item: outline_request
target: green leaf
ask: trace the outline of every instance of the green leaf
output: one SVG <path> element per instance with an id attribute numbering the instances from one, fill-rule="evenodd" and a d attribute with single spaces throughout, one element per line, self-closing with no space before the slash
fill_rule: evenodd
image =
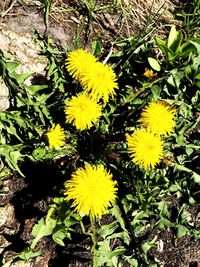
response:
<path id="1" fill-rule="evenodd" d="M 149 217 L 147 216 L 149 216 L 147 211 L 141 210 L 139 211 L 137 210 L 133 212 L 132 216 L 134 217 L 131 223 L 131 224 L 134 228 L 136 225 L 141 223 L 141 220 L 143 220 L 147 218 Z"/>
<path id="2" fill-rule="evenodd" d="M 138 97 L 134 98 L 131 102 L 131 104 L 138 105 L 138 104 L 142 104 L 143 100 L 141 98 Z"/>
<path id="3" fill-rule="evenodd" d="M 182 44 L 181 49 L 181 53 L 180 51 L 179 57 L 184 57 L 182 58 L 189 56 L 190 53 L 194 53 L 193 54 L 195 53 L 195 48 L 193 44 L 192 44 L 188 41 L 186 41 L 186 42 Z"/>
<path id="4" fill-rule="evenodd" d="M 179 88 L 181 81 L 184 77 L 184 71 L 178 71 L 177 69 L 173 69 L 171 72 L 171 74 L 167 81 L 170 85 L 174 87 L 179 89 Z"/>
<path id="5" fill-rule="evenodd" d="M 176 163 L 174 164 L 175 170 L 184 171 L 191 174 L 193 179 L 194 179 L 195 182 L 200 183 L 200 175 L 188 168 L 182 165 Z"/>
<path id="6" fill-rule="evenodd" d="M 185 139 L 184 135 L 180 134 L 179 133 L 176 137 L 176 142 L 181 145 L 184 145 L 186 141 L 185 140 Z"/>
<path id="7" fill-rule="evenodd" d="M 12 56 L 10 53 L 3 51 L 0 49 L 0 57 L 4 58 L 5 59 L 10 60 Z"/>
<path id="8" fill-rule="evenodd" d="M 200 239 L 200 231 L 199 230 L 195 230 L 195 228 L 193 231 L 193 235 L 195 239 Z"/>
<path id="9" fill-rule="evenodd" d="M 155 37 L 155 41 L 158 46 L 161 50 L 167 59 L 170 57 L 168 56 L 172 54 L 172 52 L 167 46 L 165 42 L 161 39 L 157 37 L 156 39 Z"/>
<path id="10" fill-rule="evenodd" d="M 166 46 L 166 42 L 158 37 L 157 38 L 156 36 L 155 41 L 158 46 Z"/>
<path id="11" fill-rule="evenodd" d="M 146 243 L 142 245 L 142 249 L 145 254 L 146 254 L 149 249 L 153 247 L 157 247 L 156 246 L 155 244 Z"/>
<path id="12" fill-rule="evenodd" d="M 70 233 L 68 233 L 64 230 L 66 229 L 61 228 L 63 229 L 60 229 L 53 234 L 52 237 L 55 242 L 61 246 L 65 246 L 65 242 L 64 244 L 63 239 L 67 237 L 70 238 Z"/>
<path id="13" fill-rule="evenodd" d="M 158 206 L 159 212 L 160 210 L 160 215 L 163 217 L 167 217 L 168 218 L 169 217 L 169 213 L 167 205 L 167 202 L 164 200 L 163 200 L 159 202 Z"/>
<path id="14" fill-rule="evenodd" d="M 31 77 L 32 74 L 28 73 L 24 73 L 18 74 L 16 72 L 15 77 L 16 79 L 19 84 L 21 84 L 22 83 L 30 77 Z"/>
<path id="15" fill-rule="evenodd" d="M 172 50 L 176 57 L 180 55 L 179 54 L 181 51 L 181 45 L 183 37 L 183 36 L 181 32 L 178 32 L 177 38 L 172 44 L 170 47 L 171 51 Z"/>
<path id="16" fill-rule="evenodd" d="M 96 262 L 98 267 L 100 267 L 104 266 L 105 263 L 107 267 L 108 266 L 113 267 L 115 266 L 117 267 L 118 265 L 116 264 L 117 258 L 117 256 L 122 255 L 126 250 L 123 246 L 119 246 L 113 250 L 111 252 L 110 240 L 107 239 L 99 242 L 98 243 L 98 250 L 96 254 Z M 114 262 L 115 260 L 115 264 L 113 264 Z"/>
<path id="17" fill-rule="evenodd" d="M 118 206 L 116 205 L 114 205 L 114 206 L 110 211 L 112 215 L 116 218 L 120 225 L 123 230 L 123 241 L 127 244 L 129 244 L 130 240 L 130 238 L 124 222 L 124 220 L 121 214 Z"/>
<path id="18" fill-rule="evenodd" d="M 160 71 L 161 68 L 159 62 L 155 59 L 151 57 L 148 57 L 148 61 L 152 69 L 157 70 L 155 71 Z"/>
<path id="19" fill-rule="evenodd" d="M 14 169 L 18 171 L 22 176 L 24 176 L 22 172 L 20 170 L 18 166 L 18 161 L 22 159 L 23 155 L 18 151 L 11 151 L 10 154 L 10 160 L 12 164 L 13 168 Z"/>
<path id="20" fill-rule="evenodd" d="M 31 245 L 31 249 L 35 248 L 35 247 L 39 240 L 45 236 L 51 235 L 56 225 L 56 220 L 51 218 L 47 221 L 43 220 L 45 219 L 43 218 L 38 221 L 38 223 L 33 227 L 32 232 L 32 234 L 35 238 L 32 243 Z"/>
<path id="21" fill-rule="evenodd" d="M 194 150 L 190 147 L 186 147 L 185 150 L 187 155 L 190 156 L 193 152 Z"/>
<path id="22" fill-rule="evenodd" d="M 200 62 L 200 56 L 196 56 L 198 57 L 194 57 L 193 60 L 191 67 L 191 69 L 195 71 L 196 72 L 200 71 L 199 70 Z"/>
<path id="23" fill-rule="evenodd" d="M 194 45 L 197 51 L 197 54 L 200 55 L 200 39 L 198 38 L 199 39 L 195 38 L 191 40 L 190 39 L 190 43 Z"/>
<path id="24" fill-rule="evenodd" d="M 13 72 L 14 72 L 16 68 L 20 65 L 20 63 L 16 61 L 11 61 L 13 62 L 7 62 L 6 65 L 8 71 L 12 73 Z"/>
<path id="25" fill-rule="evenodd" d="M 47 88 L 48 88 L 48 85 L 29 85 L 31 86 L 27 86 L 25 87 L 28 92 L 33 95 L 34 95 L 38 92 Z M 43 97 L 47 98 L 50 96 L 45 96 Z"/>
<path id="26" fill-rule="evenodd" d="M 116 109 L 117 109 L 117 105 L 114 101 L 110 101 L 108 104 L 108 105 L 110 109 L 110 112 L 109 110 L 108 115 L 113 114 Z"/>
<path id="27" fill-rule="evenodd" d="M 193 178 L 195 182 L 200 183 L 200 175 L 195 172 L 193 172 L 192 178 Z"/>
<path id="28" fill-rule="evenodd" d="M 126 261 L 133 267 L 138 267 L 138 260 L 137 260 L 133 258 L 131 257 L 133 256 L 125 256 Z"/>
<path id="29" fill-rule="evenodd" d="M 181 32 L 180 31 L 176 31 L 175 26 L 172 26 L 171 31 L 170 30 L 171 36 L 170 45 L 168 45 L 168 47 L 171 51 L 172 50 L 174 56 L 176 56 L 176 54 L 180 52 L 181 43 L 183 38 L 183 36 Z M 170 39 L 170 35 L 169 33 L 169 37 Z"/>
<path id="30" fill-rule="evenodd" d="M 59 205 L 61 205 L 63 203 L 64 199 L 64 197 L 55 197 L 53 200 L 53 202 Z"/>
<path id="31" fill-rule="evenodd" d="M 0 59 L 0 75 L 2 75 L 3 79 L 6 73 L 6 65 L 4 61 Z M 0 51 L 1 51 L 1 50 L 0 49 Z"/>
<path id="32" fill-rule="evenodd" d="M 200 80 L 200 73 L 199 73 L 195 76 L 195 80 L 196 79 Z"/>
<path id="33" fill-rule="evenodd" d="M 160 86 L 156 85 L 154 85 L 151 87 L 151 91 L 153 95 L 153 98 L 156 100 L 159 98 L 161 90 Z"/>
<path id="34" fill-rule="evenodd" d="M 37 256 L 41 255 L 42 252 L 41 251 L 33 252 L 32 250 L 28 249 L 25 250 L 21 252 L 17 255 L 20 259 L 27 261 L 31 258 L 37 257 Z"/>
<path id="35" fill-rule="evenodd" d="M 169 47 L 170 49 L 170 47 L 176 39 L 177 37 L 177 33 L 176 28 L 173 24 L 172 27 L 171 27 L 167 42 L 168 49 Z"/>
<path id="36" fill-rule="evenodd" d="M 19 160 L 23 160 L 21 159 L 25 156 L 20 153 L 20 147 L 22 150 L 23 146 L 13 146 L 4 144 L 6 145 L 0 145 L 0 155 L 3 155 L 5 157 L 5 161 L 6 161 L 10 168 L 15 170 L 18 171 L 19 174 L 24 177 L 24 175 L 19 168 L 18 163 Z"/>
<path id="37" fill-rule="evenodd" d="M 190 75 L 192 71 L 191 66 L 187 65 L 189 66 L 186 66 L 185 71 L 185 75 L 188 80 L 192 83 L 192 81 L 189 76 L 189 73 Z"/>
<path id="38" fill-rule="evenodd" d="M 200 81 L 195 83 L 199 89 L 200 87 Z"/>
<path id="39" fill-rule="evenodd" d="M 157 236 L 155 236 L 152 240 L 143 244 L 142 244 L 141 248 L 143 252 L 145 258 L 147 261 L 147 253 L 150 248 L 156 248 L 157 246 L 155 242 L 157 240 Z"/>
<path id="40" fill-rule="evenodd" d="M 92 51 L 94 55 L 100 55 L 101 53 L 101 44 L 100 40 L 94 40 L 96 41 L 92 42 Z"/>
<path id="41" fill-rule="evenodd" d="M 156 225 L 157 228 L 162 229 L 163 229 L 167 227 L 172 227 L 175 225 L 167 219 L 165 218 L 161 218 L 160 220 Z"/>
<path id="42" fill-rule="evenodd" d="M 117 222 L 115 221 L 107 225 L 102 225 L 100 229 L 98 229 L 99 236 L 103 236 L 101 237 L 105 239 L 110 235 L 114 233 L 114 232 L 118 227 Z"/>
<path id="43" fill-rule="evenodd" d="M 147 227 L 148 226 L 141 224 L 143 223 L 142 221 L 140 225 L 139 223 L 135 228 L 134 231 L 136 237 L 138 237 L 140 234 L 141 233 L 145 231 Z"/>
<path id="44" fill-rule="evenodd" d="M 177 237 L 181 237 L 185 235 L 189 232 L 188 228 L 182 225 L 179 225 L 177 228 L 176 235 Z"/>

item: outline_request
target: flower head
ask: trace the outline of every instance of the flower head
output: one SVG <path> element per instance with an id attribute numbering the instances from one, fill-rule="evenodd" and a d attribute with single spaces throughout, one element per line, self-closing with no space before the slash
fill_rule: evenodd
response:
<path id="1" fill-rule="evenodd" d="M 86 94 L 80 94 L 76 96 L 73 96 L 66 104 L 65 112 L 66 116 L 66 119 L 68 123 L 72 123 L 77 129 L 82 131 L 83 130 L 91 128 L 93 124 L 95 124 L 98 120 L 101 115 L 101 107 L 96 101 Z"/>
<path id="2" fill-rule="evenodd" d="M 145 69 L 145 71 L 143 75 L 151 80 L 154 80 L 156 78 L 156 74 L 154 74 L 152 69 Z"/>
<path id="3" fill-rule="evenodd" d="M 72 175 L 72 179 L 65 183 L 66 190 L 65 195 L 66 195 L 65 200 L 70 201 L 68 200 L 73 200 L 72 205 L 78 213 L 82 216 L 87 215 L 91 215 L 92 218 L 101 218 L 103 214 L 107 212 L 108 207 L 115 201 L 117 188 L 115 187 L 117 182 L 112 180 L 112 174 L 111 174 L 105 170 L 103 165 L 95 166 L 90 165 L 86 165 L 86 167 L 77 169 Z"/>
<path id="4" fill-rule="evenodd" d="M 90 66 L 88 66 L 88 68 L 84 75 L 82 75 L 81 79 L 81 83 L 83 86 L 85 91 L 90 93 L 92 98 L 94 98 L 98 100 L 103 97 L 104 102 L 108 102 L 109 96 L 111 96 L 115 95 L 115 89 L 118 89 L 117 79 L 116 75 L 111 67 L 100 62 L 96 62 L 96 63 Z"/>
<path id="5" fill-rule="evenodd" d="M 52 127 L 47 133 L 48 140 L 50 149 L 53 148 L 57 149 L 59 150 L 64 144 L 64 140 L 65 136 L 64 131 L 58 123 L 55 127 L 55 124 L 53 124 Z"/>
<path id="6" fill-rule="evenodd" d="M 89 67 L 93 66 L 93 65 L 96 61 L 96 60 L 95 56 L 86 50 L 82 49 L 78 49 L 74 51 L 68 53 L 68 56 L 66 62 L 66 66 L 67 70 L 73 78 L 77 79 L 79 82 L 82 75 L 86 70 Z"/>
<path id="7" fill-rule="evenodd" d="M 175 108 L 171 108 L 166 102 L 158 101 L 153 101 L 142 111 L 140 120 L 139 120 L 143 126 L 147 128 L 153 133 L 157 135 L 162 135 L 167 136 L 172 132 L 175 125 L 174 117 L 176 113 L 176 112 Z"/>
<path id="8" fill-rule="evenodd" d="M 133 134 L 129 135 L 127 133 L 126 137 L 128 144 L 128 149 L 131 155 L 132 159 L 133 162 L 138 165 L 145 168 L 145 169 L 154 168 L 156 164 L 160 162 L 160 161 L 163 156 L 163 142 L 160 138 L 160 137 L 155 135 L 149 131 L 145 129 L 137 129 Z"/>

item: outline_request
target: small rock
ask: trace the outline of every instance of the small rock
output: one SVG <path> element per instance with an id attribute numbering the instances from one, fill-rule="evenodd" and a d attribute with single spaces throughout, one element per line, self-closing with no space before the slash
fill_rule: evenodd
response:
<path id="1" fill-rule="evenodd" d="M 12 235 L 16 233 L 18 231 L 19 227 L 19 223 L 16 221 L 15 217 L 14 206 L 9 203 L 4 206 L 5 207 L 0 207 L 0 228 L 4 228 L 4 233 L 7 234 Z"/>
<path id="2" fill-rule="evenodd" d="M 157 244 L 157 248 L 158 252 L 162 253 L 163 251 L 164 243 L 162 239 L 161 239 L 156 242 Z"/>
<path id="3" fill-rule="evenodd" d="M 3 111 L 9 108 L 10 104 L 9 97 L 9 90 L 8 88 L 2 79 L 0 79 L 0 111 Z"/>
<path id="4" fill-rule="evenodd" d="M 21 63 L 16 70 L 17 73 L 41 73 L 45 70 L 47 63 L 46 61 L 41 63 L 40 60 L 40 50 L 41 48 L 37 45 L 35 43 L 31 34 L 24 34 L 18 33 L 13 30 L 13 29 L 17 30 L 15 26 L 12 30 L 10 29 L 2 29 L 0 32 L 0 45 L 1 49 L 12 54 L 14 60 L 16 60 L 20 62 Z M 4 42 L 4 45 L 1 46 L 1 42 Z"/>
<path id="5" fill-rule="evenodd" d="M 19 261 L 17 262 L 16 262 L 10 265 L 10 267 L 33 267 L 32 262 L 28 262 L 26 263 L 23 261 Z"/>
<path id="6" fill-rule="evenodd" d="M 0 235 L 0 255 L 4 249 L 11 244 L 8 240 L 7 241 L 3 235 Z"/>

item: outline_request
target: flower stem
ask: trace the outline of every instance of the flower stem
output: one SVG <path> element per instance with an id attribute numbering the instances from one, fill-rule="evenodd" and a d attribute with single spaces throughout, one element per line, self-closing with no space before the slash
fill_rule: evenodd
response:
<path id="1" fill-rule="evenodd" d="M 91 252 L 92 250 L 93 263 L 92 267 L 98 267 L 97 262 L 97 252 L 96 248 L 97 244 L 97 240 L 96 231 L 95 220 L 90 216 L 91 225 L 92 233 L 91 238 L 92 236 L 92 241 L 93 243 L 92 248 Z"/>
<path id="2" fill-rule="evenodd" d="M 88 233 L 87 233 L 84 225 L 82 221 L 82 219 L 80 219 L 80 224 L 83 234 L 88 235 Z"/>

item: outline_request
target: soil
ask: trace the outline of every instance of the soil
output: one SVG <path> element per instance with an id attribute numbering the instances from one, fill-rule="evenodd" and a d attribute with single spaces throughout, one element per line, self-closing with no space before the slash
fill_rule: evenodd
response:
<path id="1" fill-rule="evenodd" d="M 129 2 L 125 1 L 126 4 L 123 11 L 115 10 L 96 13 L 91 27 L 86 14 L 86 10 L 75 0 L 68 0 L 64 1 L 60 0 L 54 1 L 53 7 L 49 17 L 49 23 L 48 28 L 45 27 L 44 18 L 44 5 L 39 1 L 5 1 L 0 2 L 0 48 L 5 51 L 10 52 L 13 58 L 22 62 L 18 72 L 32 72 L 36 74 L 44 72 L 46 63 L 39 55 L 40 48 L 35 42 L 34 32 L 35 28 L 40 34 L 45 34 L 53 38 L 57 46 L 61 46 L 68 50 L 73 48 L 79 45 L 83 47 L 90 47 L 93 41 L 100 39 L 104 48 L 110 42 L 123 39 L 139 33 L 147 20 L 147 13 L 146 5 L 150 1 L 139 1 L 142 5 L 138 5 L 138 1 Z M 31 233 L 33 225 L 43 216 L 45 216 L 53 197 L 57 196 L 64 181 L 62 176 L 55 184 L 55 175 L 58 179 L 59 175 L 54 165 L 42 165 L 38 164 L 25 167 L 26 178 L 21 178 L 15 173 L 11 176 L 4 175 L 0 180 L 0 246 L 1 260 L 4 256 L 8 261 L 18 252 L 20 252 L 31 244 L 32 238 Z M 65 247 L 58 246 L 48 237 L 44 238 L 37 245 L 36 250 L 42 250 L 42 255 L 37 257 L 26 263 L 20 261 L 12 263 L 11 267 L 73 267 L 78 266 L 82 267 L 91 265 L 91 255 L 88 249 L 91 245 L 91 240 L 87 237 L 81 234 L 81 230 L 78 227 L 71 240 L 65 239 Z M 164 230 L 159 232 L 149 232 L 144 235 L 149 239 L 154 235 L 158 235 L 158 248 L 150 250 L 149 255 L 160 260 L 165 267 L 191 267 L 200 266 L 200 245 L 198 241 L 192 240 L 188 235 L 174 240 L 174 233 L 170 230 Z M 0 100 L 0 110 L 5 110 L 9 108 L 8 97 L 8 90 L 7 92 L 5 86 L 1 81 L 0 86 L 1 91 Z M 174 20 L 170 13 L 165 12 L 165 17 L 161 16 L 159 23 L 173 21 Z M 139 11 L 128 10 L 128 3 L 132 4 L 134 9 L 136 3 Z M 191 212 L 195 216 L 200 207 L 199 206 Z M 166 1 L 172 8 L 175 4 L 170 1 Z M 61 9 L 66 10 L 66 12 L 61 12 Z M 40 180 L 40 188 L 37 187 Z M 158 33 L 164 34 L 163 30 Z M 137 21 L 132 18 L 137 17 Z M 105 4 L 109 4 L 108 0 Z M 108 220 L 106 216 L 104 220 Z"/>

